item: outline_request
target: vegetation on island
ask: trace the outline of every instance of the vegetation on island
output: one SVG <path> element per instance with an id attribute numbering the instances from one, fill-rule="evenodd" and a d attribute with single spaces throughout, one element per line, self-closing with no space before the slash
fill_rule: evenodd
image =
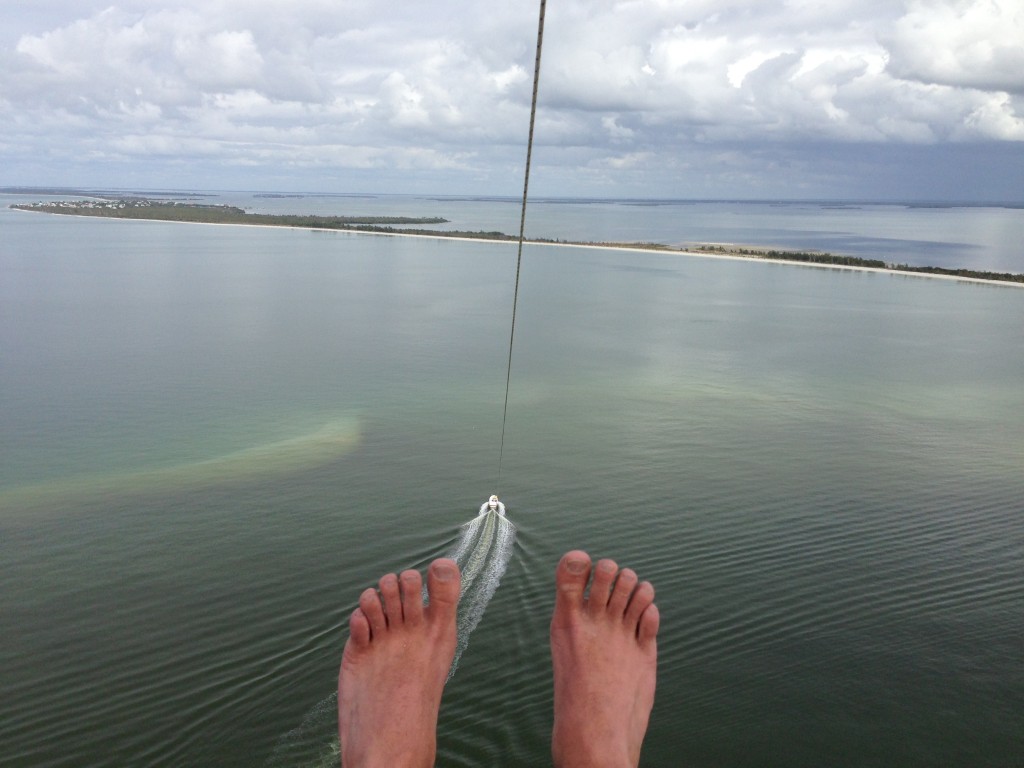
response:
<path id="1" fill-rule="evenodd" d="M 780 251 L 769 249 L 759 249 L 714 245 L 699 245 L 692 249 L 697 252 L 713 253 L 766 259 L 885 270 L 890 271 L 916 273 L 995 281 L 1024 283 L 1024 274 L 973 270 L 958 268 L 954 269 L 930 266 L 918 266 L 901 263 L 889 263 L 882 260 L 836 255 L 826 252 Z"/>
<path id="2" fill-rule="evenodd" d="M 220 204 L 202 204 L 134 198 L 94 200 L 56 201 L 11 206 L 18 209 L 68 215 L 201 223 L 238 224 L 306 228 L 347 229 L 359 226 L 377 226 L 399 224 L 412 224 L 423 225 L 447 223 L 446 219 L 437 217 L 346 216 L 288 215 L 249 213 L 238 207 Z"/>
<path id="3" fill-rule="evenodd" d="M 727 247 L 719 245 L 700 245 L 692 249 L 698 252 L 715 253 L 726 255 L 735 255 L 774 260 L 780 260 L 832 265 L 882 269 L 886 269 L 890 266 L 882 260 L 836 255 L 826 252 L 782 251 L 767 249 L 756 249 L 737 247 Z"/>
<path id="4" fill-rule="evenodd" d="M 237 224 L 378 233 L 478 239 L 497 241 L 516 241 L 519 237 L 496 231 L 431 230 L 399 225 L 431 225 L 448 223 L 447 219 L 435 217 L 373 216 L 333 216 L 249 213 L 235 206 L 156 200 L 140 197 L 120 197 L 91 200 L 55 201 L 10 206 L 23 210 L 69 215 L 200 223 Z M 684 248 L 649 242 L 583 242 L 536 238 L 529 242 L 569 245 L 701 253 L 769 260 L 892 271 L 1024 284 L 1024 274 L 887 263 L 883 260 L 831 254 L 827 252 L 789 251 L 709 244 L 703 244 Z"/>

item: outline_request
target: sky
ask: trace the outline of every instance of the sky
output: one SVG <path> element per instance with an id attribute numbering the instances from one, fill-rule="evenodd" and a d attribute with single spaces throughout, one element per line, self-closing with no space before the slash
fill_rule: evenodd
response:
<path id="1" fill-rule="evenodd" d="M 0 186 L 71 186 L 95 188 L 480 195 L 521 195 L 540 0 L 274 0 L 0 0 Z M 613 198 L 939 200 L 1024 202 L 1024 0 L 548 0 L 530 186 L 532 196 Z"/>

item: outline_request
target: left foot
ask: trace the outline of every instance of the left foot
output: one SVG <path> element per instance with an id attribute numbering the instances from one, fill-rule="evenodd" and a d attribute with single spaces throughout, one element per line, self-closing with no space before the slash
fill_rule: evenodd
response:
<path id="1" fill-rule="evenodd" d="M 339 677 L 338 700 L 341 763 L 347 768 L 431 768 L 435 760 L 437 719 L 442 693 L 456 647 L 456 613 L 460 592 L 460 573 L 454 560 L 438 559 L 429 566 L 427 578 L 429 605 L 422 604 L 422 579 L 416 570 L 406 570 L 398 577 L 390 573 L 379 580 L 379 591 L 369 588 L 360 595 L 359 606 L 350 617 L 350 635 L 344 649 Z"/>

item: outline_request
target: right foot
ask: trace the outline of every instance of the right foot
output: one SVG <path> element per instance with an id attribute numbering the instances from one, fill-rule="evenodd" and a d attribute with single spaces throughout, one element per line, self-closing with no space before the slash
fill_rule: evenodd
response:
<path id="1" fill-rule="evenodd" d="M 572 550 L 561 559 L 556 572 L 556 601 L 551 626 L 551 644 L 554 675 L 554 721 L 552 752 L 556 768 L 636 768 L 654 699 L 657 657 L 656 638 L 660 617 L 654 602 L 654 589 L 649 582 L 640 583 L 632 569 L 620 570 L 612 560 L 601 560 L 592 568 L 588 554 Z M 593 569 L 593 580 L 588 597 L 583 595 Z"/>
<path id="2" fill-rule="evenodd" d="M 460 593 L 460 574 L 455 561 L 440 558 L 431 564 L 427 577 L 429 605 L 422 604 L 422 580 L 417 570 L 404 571 L 399 578 L 392 573 L 381 578 L 378 590 L 366 589 L 350 619 L 350 635 L 343 652 L 338 691 L 339 729 L 342 766 L 349 768 L 431 768 L 435 763 L 437 719 L 442 693 L 456 647 L 456 610 Z"/>

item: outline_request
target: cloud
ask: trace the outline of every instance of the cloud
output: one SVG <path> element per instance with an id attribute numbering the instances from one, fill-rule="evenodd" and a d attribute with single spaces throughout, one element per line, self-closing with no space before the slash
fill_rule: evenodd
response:
<path id="1" fill-rule="evenodd" d="M 260 84 L 264 78 L 264 61 L 250 30 L 210 32 L 203 34 L 175 39 L 173 49 L 180 68 L 189 81 L 207 88 L 221 89 L 251 88 Z"/>
<path id="2" fill-rule="evenodd" d="M 41 156 L 103 158 L 105 162 L 168 162 L 259 169 L 278 180 L 285 169 L 312 168 L 452 171 L 452 183 L 508 185 L 521 167 L 532 85 L 536 8 L 531 5 L 396 0 L 385 8 L 369 0 L 295 0 L 288 4 L 258 0 L 83 0 L 82 4 L 40 3 L 3 5 L 0 14 L 0 116 L 8 130 L 0 166 L 38 171 Z M 768 173 L 763 147 L 790 158 L 800 146 L 935 145 L 1024 141 L 1024 13 L 1016 0 L 736 0 L 561 0 L 548 6 L 536 141 L 544 168 L 533 175 L 577 188 L 628 179 L 672 185 L 671 174 L 701 166 L 741 182 L 743 157 L 751 174 Z M 775 167 L 779 174 L 807 174 L 807 167 L 795 161 Z"/>
<path id="3" fill-rule="evenodd" d="M 930 49 L 950 37 L 941 19 L 922 26 L 920 3 L 895 18 L 880 4 L 828 4 L 825 9 L 802 3 L 738 3 L 721 12 L 708 5 L 703 16 L 691 3 L 685 7 L 659 6 L 660 18 L 640 25 L 629 20 L 634 9 L 625 4 L 578 14 L 561 29 L 566 42 L 551 57 L 554 61 L 546 83 L 546 105 L 556 109 L 595 112 L 601 120 L 633 112 L 649 125 L 674 124 L 678 138 L 697 140 L 775 138 L 781 140 L 891 141 L 924 142 L 959 139 L 1019 139 L 1024 120 L 1004 91 L 1022 87 L 1024 65 L 1001 68 L 1024 53 L 1021 11 L 1014 16 L 968 9 L 979 22 L 954 36 L 966 42 L 948 53 L 962 68 L 935 57 Z M 610 27 L 626 29 L 615 45 L 607 42 Z M 998 36 L 982 38 L 999 22 L 1004 24 Z M 898 31 L 895 37 L 883 34 L 891 22 Z M 927 69 L 918 65 L 917 52 L 921 52 L 920 62 L 939 62 Z"/>
<path id="4" fill-rule="evenodd" d="M 984 90 L 1024 94 L 1024 7 L 1016 0 L 990 0 L 983 2 L 913 0 L 902 17 L 897 20 L 891 33 L 883 35 L 889 48 L 891 69 L 895 76 L 913 81 Z"/>

